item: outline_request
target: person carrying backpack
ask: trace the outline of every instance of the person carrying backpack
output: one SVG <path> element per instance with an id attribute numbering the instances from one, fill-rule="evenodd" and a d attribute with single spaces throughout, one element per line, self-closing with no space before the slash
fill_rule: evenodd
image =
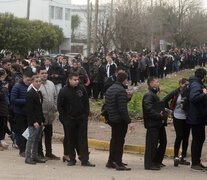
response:
<path id="1" fill-rule="evenodd" d="M 178 166 L 178 164 L 186 165 L 190 165 L 190 161 L 189 163 L 186 159 L 185 160 L 187 151 L 190 131 L 190 127 L 189 126 L 186 122 L 186 118 L 187 118 L 186 112 L 183 107 L 184 104 L 187 100 L 187 98 L 183 95 L 188 93 L 183 91 L 187 91 L 188 84 L 188 80 L 186 78 L 182 78 L 179 82 L 179 87 L 176 89 L 172 91 L 167 95 L 164 97 L 163 101 L 165 102 L 165 106 L 173 111 L 173 122 L 176 134 L 176 138 L 174 144 L 174 166 Z M 178 156 L 181 143 L 182 143 L 182 154 L 180 158 Z M 169 101 L 171 101 L 170 106 L 170 108 L 168 104 Z"/>

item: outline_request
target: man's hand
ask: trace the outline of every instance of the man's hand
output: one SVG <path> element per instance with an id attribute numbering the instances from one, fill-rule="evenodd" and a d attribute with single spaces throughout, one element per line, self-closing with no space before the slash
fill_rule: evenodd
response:
<path id="1" fill-rule="evenodd" d="M 135 127 L 134 123 L 130 123 L 129 125 L 128 123 L 128 133 L 130 133 L 134 132 L 135 128 Z"/>
<path id="2" fill-rule="evenodd" d="M 37 129 L 40 127 L 38 123 L 36 123 L 38 122 L 34 123 L 34 127 Z"/>
<path id="3" fill-rule="evenodd" d="M 206 94 L 207 94 L 207 89 L 203 88 L 203 93 Z"/>
<path id="4" fill-rule="evenodd" d="M 127 92 L 127 98 L 130 99 L 132 98 L 133 94 L 133 92 Z"/>

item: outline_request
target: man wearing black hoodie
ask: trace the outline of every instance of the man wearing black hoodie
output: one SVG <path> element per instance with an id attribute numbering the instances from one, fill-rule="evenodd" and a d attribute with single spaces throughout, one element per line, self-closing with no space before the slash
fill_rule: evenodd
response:
<path id="1" fill-rule="evenodd" d="M 68 141 L 69 153 L 70 161 L 68 162 L 68 166 L 72 166 L 76 164 L 76 156 L 75 149 L 78 149 L 80 154 L 81 165 L 84 166 L 94 167 L 95 165 L 91 164 L 89 161 L 88 145 L 87 130 L 89 110 L 89 102 L 87 93 L 84 87 L 85 86 L 79 85 L 79 75 L 75 73 L 71 73 L 70 72 L 69 77 L 67 84 L 64 88 L 60 90 L 60 92 L 58 96 L 58 100 L 57 105 L 59 113 L 59 118 L 62 123 L 63 123 L 66 136 Z"/>
<path id="2" fill-rule="evenodd" d="M 202 150 L 203 144 L 205 140 L 205 127 L 206 111 L 207 91 L 204 87 L 204 83 L 206 79 L 206 74 L 207 74 L 205 69 L 200 68 L 198 69 L 197 69 L 194 76 L 190 77 L 189 81 L 190 83 L 189 101 L 189 105 L 187 123 L 191 125 L 192 131 L 192 141 L 191 150 L 192 160 L 192 164 L 191 168 L 195 170 L 199 170 L 203 171 L 207 168 L 203 166 L 200 161 Z"/>

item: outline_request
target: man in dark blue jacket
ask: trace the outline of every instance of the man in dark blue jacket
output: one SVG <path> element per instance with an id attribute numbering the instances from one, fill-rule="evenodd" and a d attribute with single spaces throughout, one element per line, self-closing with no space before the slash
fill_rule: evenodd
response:
<path id="1" fill-rule="evenodd" d="M 22 133 L 26 130 L 27 126 L 27 120 L 26 101 L 26 97 L 27 89 L 31 83 L 31 80 L 32 74 L 28 73 L 26 73 L 23 75 L 23 79 L 13 86 L 11 93 L 11 102 L 12 102 L 14 106 L 13 111 L 15 115 L 15 129 L 17 136 L 18 140 L 17 144 L 19 148 L 20 153 L 19 151 L 20 156 L 24 157 L 25 155 L 26 140 L 22 135 Z"/>
<path id="2" fill-rule="evenodd" d="M 206 119 L 205 111 L 205 107 L 207 99 L 207 91 L 204 87 L 204 83 L 206 78 L 206 70 L 201 68 L 200 68 L 196 70 L 195 75 L 195 76 L 190 77 L 189 82 L 190 80 L 190 86 L 189 103 L 190 101 L 188 113 L 187 123 L 191 125 L 192 131 L 192 141 L 191 150 L 192 160 L 192 164 L 191 168 L 197 170 L 201 170 L 201 171 L 205 170 L 205 168 L 201 163 L 200 161 L 203 144 L 205 140 L 205 117 Z"/>

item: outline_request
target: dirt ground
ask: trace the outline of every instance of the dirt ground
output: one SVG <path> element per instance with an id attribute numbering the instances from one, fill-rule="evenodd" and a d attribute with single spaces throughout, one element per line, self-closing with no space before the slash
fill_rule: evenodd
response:
<path id="1" fill-rule="evenodd" d="M 89 167 L 82 167 L 78 160 L 76 166 L 70 167 L 61 161 L 48 161 L 44 164 L 30 165 L 24 163 L 24 159 L 18 155 L 18 150 L 12 148 L 10 143 L 9 149 L 5 151 L 0 152 L 0 163 L 1 171 L 0 179 L 3 180 L 71 180 L 124 180 L 148 180 L 153 178 L 153 180 L 167 179 L 168 180 L 193 180 L 197 179 L 202 180 L 206 179 L 207 172 L 198 172 L 191 170 L 190 166 L 184 166 L 174 167 L 172 159 L 166 158 L 164 159 L 164 163 L 166 166 L 162 170 L 157 172 L 144 170 L 144 165 L 143 155 L 124 153 L 123 160 L 127 165 L 133 169 L 127 172 L 123 172 L 117 171 L 113 169 L 107 169 L 105 166 L 108 156 L 108 151 L 99 151 L 94 149 L 90 149 L 90 161 L 97 166 L 93 168 Z M 53 143 L 53 152 L 58 156 L 62 156 L 63 150 L 62 144 L 58 143 Z M 207 165 L 206 161 L 204 164 Z"/>

